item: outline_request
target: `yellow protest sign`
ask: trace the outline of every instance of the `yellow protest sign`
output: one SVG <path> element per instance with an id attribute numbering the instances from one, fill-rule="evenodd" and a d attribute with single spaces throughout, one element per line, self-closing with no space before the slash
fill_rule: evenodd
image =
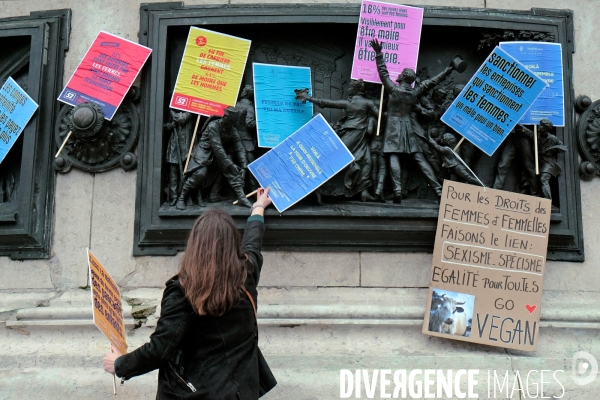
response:
<path id="1" fill-rule="evenodd" d="M 191 26 L 171 101 L 169 107 L 198 114 L 209 116 L 215 115 L 222 116 L 225 108 L 235 105 L 251 42 L 252 41 Z"/>
<path id="2" fill-rule="evenodd" d="M 88 262 L 93 306 L 93 319 L 94 323 L 117 349 L 124 355 L 127 351 L 127 347 L 121 301 L 121 297 L 119 289 L 116 283 L 101 264 L 91 252 L 87 249 Z"/>

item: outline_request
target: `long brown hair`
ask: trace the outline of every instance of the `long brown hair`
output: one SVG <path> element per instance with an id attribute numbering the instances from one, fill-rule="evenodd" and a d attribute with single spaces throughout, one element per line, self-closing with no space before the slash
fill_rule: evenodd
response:
<path id="1" fill-rule="evenodd" d="M 247 274 L 240 242 L 240 236 L 230 215 L 224 211 L 216 209 L 212 209 L 203 213 L 195 222 L 191 230 L 184 255 L 181 261 L 179 272 L 179 280 L 189 301 L 196 312 L 201 315 L 218 316 L 222 315 L 239 301 Z"/>

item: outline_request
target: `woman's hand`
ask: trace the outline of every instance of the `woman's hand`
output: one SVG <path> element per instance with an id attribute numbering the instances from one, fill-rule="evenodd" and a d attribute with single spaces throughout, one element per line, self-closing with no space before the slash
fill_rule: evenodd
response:
<path id="1" fill-rule="evenodd" d="M 121 356 L 121 354 L 118 349 L 111 344 L 111 351 L 110 353 L 106 353 L 103 359 L 103 367 L 105 371 L 111 374 L 115 374 L 114 364 L 115 360 L 119 357 Z"/>
<path id="2" fill-rule="evenodd" d="M 252 215 L 264 215 L 264 209 L 273 203 L 272 202 L 268 195 L 270 188 L 265 189 L 259 188 L 257 191 L 257 201 L 253 204 Z"/>

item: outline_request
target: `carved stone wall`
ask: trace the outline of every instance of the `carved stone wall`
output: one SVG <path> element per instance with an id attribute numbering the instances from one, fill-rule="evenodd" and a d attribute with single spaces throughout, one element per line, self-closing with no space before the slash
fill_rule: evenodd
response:
<path id="1" fill-rule="evenodd" d="M 161 128 L 169 119 L 168 105 L 175 82 L 190 24 L 252 40 L 252 45 L 242 85 L 252 84 L 252 62 L 311 66 L 314 97 L 337 99 L 348 97 L 358 5 L 278 6 L 183 7 L 172 4 L 144 7 L 142 11 L 142 42 L 156 50 L 143 78 L 142 118 L 146 127 L 141 155 L 144 159 L 138 190 L 138 214 L 134 254 L 172 254 L 182 249 L 191 223 L 206 208 L 193 206 L 178 210 L 168 196 L 169 171 L 165 158 L 169 137 Z M 280 216 L 276 229 L 268 230 L 264 245 L 272 249 L 294 249 L 400 251 L 431 251 L 439 207 L 436 195 L 412 160 L 405 159 L 403 166 L 407 171 L 402 204 L 392 204 L 389 172 L 384 184 L 384 196 L 388 203 L 360 202 L 359 195 L 352 198 L 326 198 L 324 206 L 318 205 L 314 194 Z M 427 79 L 441 72 L 457 53 L 468 63 L 464 73 L 454 73 L 438 85 L 449 98 L 455 85 L 465 84 L 489 54 L 490 48 L 502 40 L 541 40 L 562 42 L 565 73 L 571 74 L 572 34 L 570 13 L 541 10 L 503 14 L 431 7 L 426 9 L 419 54 L 418 70 L 420 79 Z M 553 132 L 571 150 L 558 158 L 564 172 L 550 181 L 553 204 L 549 259 L 583 260 L 581 220 L 578 214 L 579 194 L 577 170 L 573 127 L 569 124 L 564 128 L 555 128 Z M 461 155 L 485 185 L 491 187 L 494 183 L 504 146 L 489 158 L 467 142 L 461 149 Z M 522 167 L 518 156 L 511 165 L 502 189 L 530 193 L 522 178 Z M 232 205 L 232 199 L 212 204 L 230 212 L 241 226 L 247 209 Z M 315 113 L 321 112 L 332 125 L 343 116 L 340 110 L 321 109 L 315 105 Z M 573 104 L 571 79 L 565 79 L 565 104 Z M 379 93 L 377 85 L 370 84 L 367 96 L 378 102 Z M 416 115 L 424 127 L 441 123 Z M 435 102 L 431 93 L 419 100 L 422 104 Z M 321 15 L 336 16 L 324 24 Z M 571 120 L 572 110 L 567 108 L 567 121 Z M 268 149 L 257 149 L 258 156 Z M 160 169 L 160 174 L 146 174 Z M 254 189 L 247 186 L 246 193 Z"/>

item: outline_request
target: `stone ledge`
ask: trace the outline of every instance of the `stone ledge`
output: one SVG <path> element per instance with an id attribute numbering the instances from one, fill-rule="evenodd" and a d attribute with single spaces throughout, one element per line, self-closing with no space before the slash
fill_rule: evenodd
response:
<path id="1" fill-rule="evenodd" d="M 6 328 L 15 327 L 31 327 L 35 326 L 42 327 L 63 327 L 74 326 L 78 327 L 87 326 L 95 326 L 93 320 L 77 319 L 39 319 L 37 320 L 9 320 L 5 322 Z M 125 327 L 131 329 L 136 325 L 136 321 L 133 319 L 124 319 L 124 323 Z"/>
<path id="2" fill-rule="evenodd" d="M 259 288 L 260 298 L 258 310 L 259 324 L 269 326 L 330 325 L 380 325 L 417 326 L 421 325 L 425 311 L 427 289 L 330 288 L 263 288 Z M 596 307 L 597 297 L 587 293 L 557 292 L 544 292 L 540 327 L 558 329 L 576 328 L 581 329 L 600 329 L 600 308 Z M 91 300 L 88 292 L 72 291 L 63 294 L 50 302 L 50 307 L 29 307 L 18 310 L 12 318 L 6 321 L 6 326 L 71 326 L 92 325 Z M 160 304 L 161 290 L 136 290 L 123 293 L 123 299 L 135 299 L 146 307 Z M 137 322 L 132 316 L 132 307 L 126 303 L 122 303 L 127 326 L 132 326 Z M 157 306 L 147 319 L 149 328 L 160 314 L 160 306 Z"/>

